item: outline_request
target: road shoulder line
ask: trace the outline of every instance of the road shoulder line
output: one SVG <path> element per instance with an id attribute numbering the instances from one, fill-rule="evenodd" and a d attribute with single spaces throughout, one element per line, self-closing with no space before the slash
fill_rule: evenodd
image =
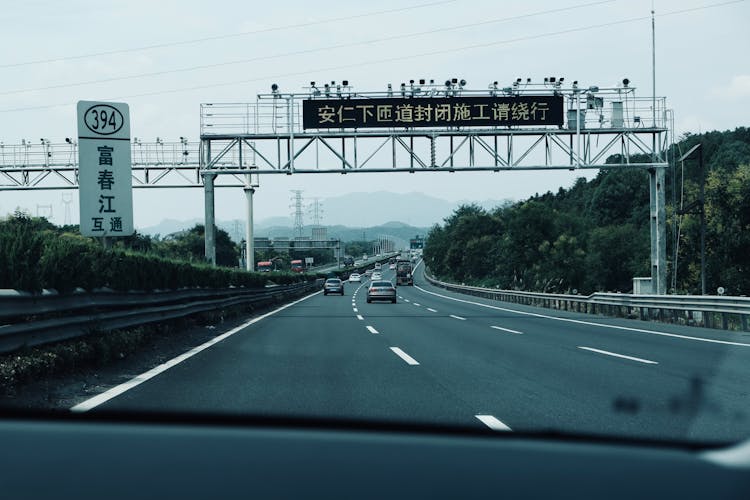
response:
<path id="1" fill-rule="evenodd" d="M 134 377 L 128 381 L 111 388 L 106 391 L 84 401 L 72 407 L 70 411 L 80 413 L 88 411 L 130 390 L 186 360 L 233 335 L 249 326 L 290 307 L 323 292 L 318 291 L 252 319 L 188 351 L 149 370 Z"/>

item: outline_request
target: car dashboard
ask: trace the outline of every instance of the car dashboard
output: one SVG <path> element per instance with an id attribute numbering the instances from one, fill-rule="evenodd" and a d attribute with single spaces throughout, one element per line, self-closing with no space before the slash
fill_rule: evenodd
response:
<path id="1" fill-rule="evenodd" d="M 0 438 L 4 451 L 0 460 L 0 482 L 4 498 L 232 498 L 474 498 L 750 498 L 750 465 L 748 445 L 712 452 L 647 443 L 618 442 L 558 436 L 531 436 L 415 426 L 263 419 L 238 419 L 186 420 L 182 417 L 84 416 L 57 415 L 38 417 L 11 416 L 0 420 Z"/>

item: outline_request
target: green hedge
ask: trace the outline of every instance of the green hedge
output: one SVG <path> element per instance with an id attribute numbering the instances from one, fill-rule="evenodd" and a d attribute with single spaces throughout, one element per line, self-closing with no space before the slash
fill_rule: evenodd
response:
<path id="1" fill-rule="evenodd" d="M 292 273 L 274 273 L 272 277 L 262 273 L 248 272 L 237 269 L 198 265 L 131 251 L 106 249 L 94 240 L 75 234 L 56 231 L 29 217 L 19 216 L 0 222 L 0 289 L 5 288 L 34 292 L 48 287 L 64 294 L 78 287 L 89 290 L 104 287 L 120 290 L 138 290 L 171 289 L 186 287 L 201 287 L 224 288 L 231 286 L 263 287 L 269 279 L 278 285 L 302 281 L 308 277 Z"/>

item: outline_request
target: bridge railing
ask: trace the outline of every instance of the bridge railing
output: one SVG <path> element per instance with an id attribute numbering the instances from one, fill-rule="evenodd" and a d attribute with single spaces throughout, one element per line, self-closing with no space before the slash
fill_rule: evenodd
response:
<path id="1" fill-rule="evenodd" d="M 597 292 L 587 296 L 504 290 L 447 283 L 436 279 L 425 272 L 425 277 L 428 282 L 447 290 L 500 301 L 567 311 L 664 322 L 704 327 L 748 331 L 748 319 L 750 315 L 750 297 L 675 295 L 639 295 Z"/>

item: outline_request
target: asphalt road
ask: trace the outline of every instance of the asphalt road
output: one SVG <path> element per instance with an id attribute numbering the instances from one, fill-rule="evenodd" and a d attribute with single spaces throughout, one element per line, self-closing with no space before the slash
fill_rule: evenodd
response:
<path id="1" fill-rule="evenodd" d="M 546 431 L 699 441 L 736 440 L 750 435 L 750 334 L 618 319 L 509 304 L 449 292 L 427 284 L 419 267 L 414 287 L 398 287 L 399 303 L 365 303 L 366 284 L 347 283 L 345 296 L 324 296 L 320 292 L 229 333 L 212 343 L 81 404 L 77 410 L 116 409 L 191 411 L 345 418 L 490 427 L 499 431 Z M 392 279 L 394 271 L 386 271 L 384 278 Z"/>

